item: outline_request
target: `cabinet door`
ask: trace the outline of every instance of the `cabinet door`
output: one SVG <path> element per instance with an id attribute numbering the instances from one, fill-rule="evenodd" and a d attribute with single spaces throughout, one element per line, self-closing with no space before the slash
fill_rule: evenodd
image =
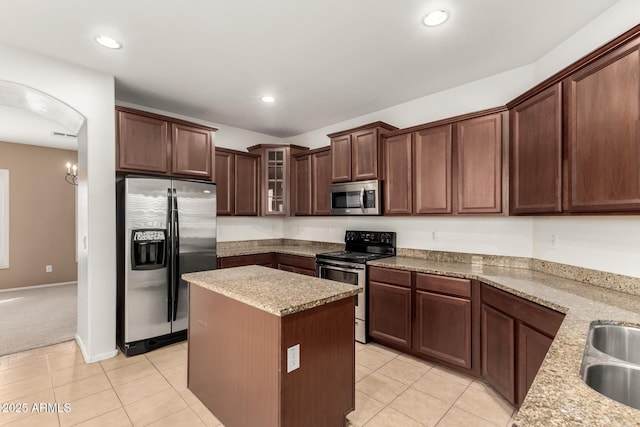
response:
<path id="1" fill-rule="evenodd" d="M 481 334 L 482 362 L 482 375 L 499 392 L 508 400 L 515 405 L 515 322 L 513 318 L 502 313 L 485 304 L 482 304 L 482 330 Z"/>
<path id="2" fill-rule="evenodd" d="M 313 205 L 312 210 L 313 215 L 330 215 L 331 198 L 330 193 L 330 186 L 332 181 L 331 164 L 331 151 L 328 149 L 314 153 L 312 156 L 312 201 Z"/>
<path id="3" fill-rule="evenodd" d="M 353 181 L 366 180 L 374 180 L 379 178 L 379 154 L 378 133 L 377 129 L 366 129 L 352 134 L 352 177 Z"/>
<path id="4" fill-rule="evenodd" d="M 511 212 L 516 214 L 533 213 L 552 213 L 561 212 L 562 206 L 561 192 L 562 184 L 562 123 L 561 84 L 559 83 L 513 108 L 510 115 L 511 131 L 511 178 L 510 182 L 511 196 Z"/>
<path id="5" fill-rule="evenodd" d="M 414 350 L 422 354 L 440 359 L 447 362 L 464 368 L 471 369 L 471 300 L 417 290 L 416 295 L 416 322 L 414 326 Z"/>
<path id="6" fill-rule="evenodd" d="M 273 267 L 273 253 L 263 253 L 265 254 L 260 254 L 242 255 L 226 257 L 219 258 L 220 264 L 220 268 L 228 268 L 252 265 L 260 265 L 268 267 Z"/>
<path id="7" fill-rule="evenodd" d="M 351 135 L 344 135 L 344 136 L 332 138 L 331 143 L 332 182 L 347 182 L 352 180 Z"/>
<path id="8" fill-rule="evenodd" d="M 369 334 L 373 337 L 393 344 L 397 347 L 411 350 L 411 290 L 410 288 L 369 281 Z"/>
<path id="9" fill-rule="evenodd" d="M 452 136 L 451 125 L 446 125 L 415 132 L 413 135 L 414 141 L 413 151 L 414 173 L 413 196 L 413 212 L 417 214 L 452 213 L 451 167 L 452 163 Z"/>
<path id="10" fill-rule="evenodd" d="M 384 174 L 385 178 L 384 183 L 384 214 L 401 214 L 408 215 L 412 213 L 412 161 L 411 157 L 412 151 L 412 143 L 411 133 L 391 137 L 384 140 L 383 144 L 384 154 Z"/>
<path id="11" fill-rule="evenodd" d="M 511 179 L 510 183 L 511 195 L 511 213 L 517 214 L 534 213 L 553 213 L 562 211 L 562 107 L 561 86 L 559 82 L 543 92 L 515 107 L 511 111 Z"/>
<path id="12" fill-rule="evenodd" d="M 258 215 L 258 164 L 259 156 L 236 154 L 235 157 L 235 189 L 234 187 L 235 198 L 234 215 L 254 216 Z"/>
<path id="13" fill-rule="evenodd" d="M 568 206 L 572 212 L 627 211 L 640 209 L 640 60 L 639 39 L 631 43 L 614 51 L 567 78 L 564 83 L 567 118 L 567 137 L 569 156 L 569 189 Z"/>
<path id="14" fill-rule="evenodd" d="M 118 153 L 118 169 L 166 174 L 169 172 L 168 161 L 169 139 L 169 130 L 168 122 L 158 119 L 123 111 L 118 111 L 118 139 L 117 143 Z"/>
<path id="15" fill-rule="evenodd" d="M 293 185 L 294 191 L 294 215 L 312 215 L 312 160 L 310 155 L 294 156 L 293 158 L 294 172 L 294 181 Z"/>
<path id="16" fill-rule="evenodd" d="M 502 209 L 502 115 L 499 113 L 460 122 L 456 125 L 456 137 L 458 161 L 458 213 L 500 213 Z"/>
<path id="17" fill-rule="evenodd" d="M 172 174 L 188 175 L 200 178 L 212 178 L 211 161 L 211 153 L 212 147 L 210 131 L 180 124 L 172 124 Z"/>
<path id="18" fill-rule="evenodd" d="M 524 399 L 552 343 L 552 339 L 525 324 L 518 322 L 518 368 L 517 400 L 516 404 L 520 405 Z"/>
<path id="19" fill-rule="evenodd" d="M 235 161 L 233 153 L 215 150 L 215 168 L 216 184 L 217 212 L 217 216 L 234 215 L 234 175 Z"/>

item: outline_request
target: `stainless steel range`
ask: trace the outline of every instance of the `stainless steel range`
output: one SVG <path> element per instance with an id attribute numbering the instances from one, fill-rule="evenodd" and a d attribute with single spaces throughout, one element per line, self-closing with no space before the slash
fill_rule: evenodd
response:
<path id="1" fill-rule="evenodd" d="M 396 232 L 354 231 L 348 230 L 345 234 L 346 251 L 342 251 L 316 254 L 316 267 L 318 277 L 350 284 L 363 286 L 365 292 L 358 294 L 355 310 L 355 336 L 356 340 L 363 343 L 367 343 L 367 277 L 366 262 L 372 260 L 395 256 L 396 252 Z"/>

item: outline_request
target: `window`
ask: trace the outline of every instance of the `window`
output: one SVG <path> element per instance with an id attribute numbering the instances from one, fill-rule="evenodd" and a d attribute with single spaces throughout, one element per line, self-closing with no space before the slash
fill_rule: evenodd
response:
<path id="1" fill-rule="evenodd" d="M 0 169 L 0 268 L 9 268 L 9 171 L 4 169 Z"/>

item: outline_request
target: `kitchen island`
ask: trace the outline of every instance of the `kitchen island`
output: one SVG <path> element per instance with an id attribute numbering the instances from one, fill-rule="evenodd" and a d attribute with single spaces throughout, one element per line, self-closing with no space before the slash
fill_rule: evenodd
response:
<path id="1" fill-rule="evenodd" d="M 182 277 L 190 283 L 190 303 L 188 369 L 188 387 L 223 424 L 231 426 L 304 426 L 344 425 L 346 414 L 355 408 L 354 296 L 363 290 L 359 287 L 259 266 L 248 266 L 187 274 Z"/>

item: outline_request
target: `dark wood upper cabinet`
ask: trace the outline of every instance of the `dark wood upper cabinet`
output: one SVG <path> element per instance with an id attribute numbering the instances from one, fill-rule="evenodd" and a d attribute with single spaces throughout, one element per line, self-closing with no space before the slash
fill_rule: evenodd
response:
<path id="1" fill-rule="evenodd" d="M 313 215 L 330 215 L 331 200 L 330 191 L 330 187 L 332 180 L 332 163 L 330 146 L 319 150 L 314 150 L 312 157 L 312 207 Z"/>
<path id="2" fill-rule="evenodd" d="M 332 170 L 332 182 L 347 182 L 352 180 L 351 157 L 351 135 L 342 135 L 342 136 L 331 138 L 331 148 Z"/>
<path id="3" fill-rule="evenodd" d="M 217 202 L 217 216 L 233 215 L 235 203 L 235 156 L 233 152 L 218 148 L 215 151 L 216 194 Z"/>
<path id="4" fill-rule="evenodd" d="M 374 122 L 357 128 L 333 133 L 328 135 L 331 140 L 332 174 L 332 182 L 342 182 L 368 180 L 382 179 L 383 152 L 380 137 L 384 133 L 398 128 L 383 122 Z"/>
<path id="5" fill-rule="evenodd" d="M 456 130 L 458 193 L 458 213 L 502 213 L 502 157 L 503 133 L 502 129 L 503 113 L 496 113 L 459 122 L 455 126 Z"/>
<path id="6" fill-rule="evenodd" d="M 149 172 L 165 174 L 169 172 L 169 155 L 168 151 L 169 143 L 169 123 L 165 120 L 138 114 L 128 111 L 117 111 L 117 149 L 118 169 L 136 171 Z"/>
<path id="7" fill-rule="evenodd" d="M 294 178 L 293 183 L 294 190 L 293 215 L 312 215 L 312 160 L 311 156 L 305 153 L 306 154 L 293 156 Z"/>
<path id="8" fill-rule="evenodd" d="M 250 153 L 259 155 L 261 160 L 260 200 L 261 210 L 261 215 L 268 216 L 282 216 L 289 215 L 291 209 L 293 178 L 292 155 L 309 150 L 307 147 L 287 144 L 261 144 L 246 148 Z"/>
<path id="9" fill-rule="evenodd" d="M 181 124 L 172 124 L 172 173 L 177 174 L 205 178 L 212 178 L 212 154 L 211 131 Z"/>
<path id="10" fill-rule="evenodd" d="M 126 173 L 134 172 L 142 173 L 215 180 L 213 152 L 213 140 L 212 135 L 217 129 L 151 113 L 131 109 L 123 107 L 116 107 L 117 129 L 117 142 L 116 146 L 117 170 Z"/>
<path id="11" fill-rule="evenodd" d="M 322 148 L 296 154 L 292 156 L 294 169 L 293 186 L 294 193 L 292 213 L 299 216 L 310 215 L 330 215 L 330 196 L 331 174 L 331 154 L 330 147 L 324 147 Z"/>
<path id="12" fill-rule="evenodd" d="M 256 155 L 246 154 L 235 154 L 235 186 L 234 190 L 235 196 L 235 200 L 234 215 L 255 216 L 259 214 L 259 190 L 258 186 L 259 182 L 259 163 L 260 157 Z"/>
<path id="13" fill-rule="evenodd" d="M 215 151 L 215 168 L 217 188 L 217 212 L 218 216 L 233 215 L 254 216 L 258 215 L 259 176 L 258 172 L 260 156 L 235 150 L 218 148 Z"/>
<path id="14" fill-rule="evenodd" d="M 568 211 L 574 212 L 632 211 L 640 208 L 640 39 L 636 39 L 614 50 L 572 74 L 563 81 L 566 111 L 566 129 L 568 152 Z"/>
<path id="15" fill-rule="evenodd" d="M 411 133 L 406 133 L 384 139 L 383 145 L 384 149 L 384 177 L 385 175 L 383 196 L 384 198 L 384 213 L 389 215 L 400 214 L 408 215 L 412 213 L 412 181 L 413 177 L 412 164 L 412 137 Z"/>
<path id="16" fill-rule="evenodd" d="M 452 125 L 444 125 L 413 132 L 413 172 L 414 176 L 413 193 L 413 213 L 418 214 L 452 213 L 452 174 L 451 170 L 452 162 Z"/>
<path id="17" fill-rule="evenodd" d="M 511 159 L 510 201 L 512 214 L 545 213 L 556 213 L 562 211 L 562 107 L 561 84 L 558 83 L 510 109 Z"/>
<path id="18" fill-rule="evenodd" d="M 353 133 L 351 141 L 352 149 L 352 180 L 355 181 L 378 179 L 381 174 L 379 170 L 380 152 L 380 146 L 378 138 L 378 129 L 367 129 Z"/>

